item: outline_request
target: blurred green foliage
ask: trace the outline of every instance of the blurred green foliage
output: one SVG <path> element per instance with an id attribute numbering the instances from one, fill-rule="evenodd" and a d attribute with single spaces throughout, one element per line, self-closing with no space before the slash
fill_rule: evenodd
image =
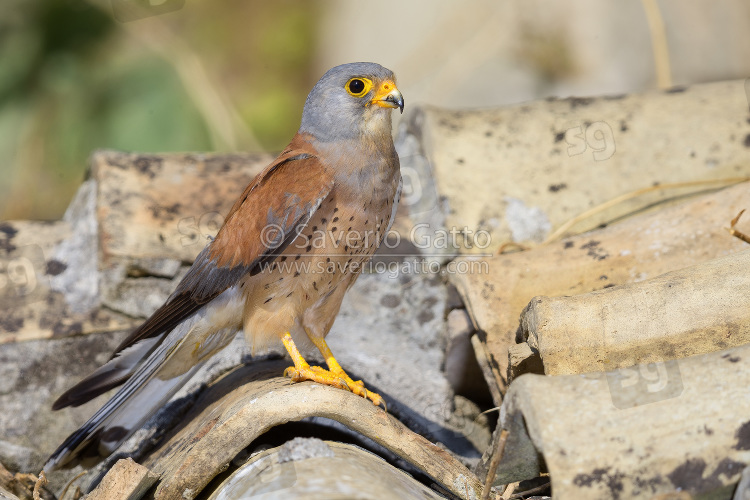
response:
<path id="1" fill-rule="evenodd" d="M 4 0 L 0 8 L 0 218 L 59 219 L 85 174 L 89 154 L 98 147 L 147 152 L 281 149 L 296 129 L 306 93 L 319 75 L 308 74 L 314 46 L 315 5 L 300 0 L 272 2 L 233 0 L 219 3 L 188 1 L 181 11 L 125 24 L 114 21 L 109 3 L 80 0 Z"/>

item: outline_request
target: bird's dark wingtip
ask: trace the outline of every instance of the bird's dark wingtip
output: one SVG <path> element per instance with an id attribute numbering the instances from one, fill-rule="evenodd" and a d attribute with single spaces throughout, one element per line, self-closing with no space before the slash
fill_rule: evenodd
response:
<path id="1" fill-rule="evenodd" d="M 70 406 L 70 402 L 65 398 L 64 397 L 65 395 L 61 396 L 61 397 L 54 401 L 51 408 L 53 411 L 57 411 L 67 407 Z"/>

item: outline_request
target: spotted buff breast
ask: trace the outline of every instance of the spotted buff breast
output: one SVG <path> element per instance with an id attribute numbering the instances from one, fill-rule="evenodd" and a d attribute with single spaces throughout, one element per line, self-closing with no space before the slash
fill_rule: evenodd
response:
<path id="1" fill-rule="evenodd" d="M 82 404 L 115 387 L 121 386 L 114 396 L 52 454 L 44 469 L 49 470 L 95 461 L 111 453 L 165 403 L 206 360 L 230 343 L 240 329 L 255 352 L 282 343 L 294 363 L 284 373 L 294 381 L 310 380 L 350 391 L 381 405 L 384 399 L 347 375 L 324 341 L 340 308 L 344 296 L 388 232 L 394 218 L 402 184 L 398 159 L 391 136 L 391 110 L 403 110 L 404 102 L 391 71 L 375 63 L 351 63 L 332 68 L 316 84 L 305 101 L 300 128 L 284 151 L 243 190 L 215 238 L 205 247 L 168 300 L 117 348 L 111 360 L 63 394 L 53 405 L 54 410 Z M 298 348 L 314 346 L 322 353 L 328 368 L 308 365 Z"/>

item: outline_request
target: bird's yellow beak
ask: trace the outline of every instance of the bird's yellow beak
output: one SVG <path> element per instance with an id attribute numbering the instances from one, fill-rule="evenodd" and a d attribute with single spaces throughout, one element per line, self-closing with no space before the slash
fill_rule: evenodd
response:
<path id="1" fill-rule="evenodd" d="M 386 80 L 380 85 L 370 103 L 382 107 L 395 108 L 399 108 L 402 114 L 403 113 L 404 101 L 402 94 L 397 88 L 394 82 L 390 80 Z"/>

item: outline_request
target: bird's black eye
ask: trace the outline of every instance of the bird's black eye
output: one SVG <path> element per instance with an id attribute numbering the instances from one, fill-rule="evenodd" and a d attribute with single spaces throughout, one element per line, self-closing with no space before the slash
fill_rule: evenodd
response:
<path id="1" fill-rule="evenodd" d="M 372 81 L 366 78 L 360 78 L 353 78 L 348 81 L 345 86 L 346 91 L 351 95 L 355 97 L 362 97 L 373 87 Z"/>
<path id="2" fill-rule="evenodd" d="M 349 89 L 352 94 L 359 94 L 364 90 L 365 86 L 364 82 L 362 80 L 358 79 L 354 79 L 349 82 Z"/>

